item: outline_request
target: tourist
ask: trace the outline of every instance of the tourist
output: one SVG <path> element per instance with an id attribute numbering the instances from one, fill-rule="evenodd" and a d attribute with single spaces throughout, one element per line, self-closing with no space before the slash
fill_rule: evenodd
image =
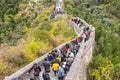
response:
<path id="1" fill-rule="evenodd" d="M 40 65 L 39 67 L 37 63 L 36 62 L 28 72 L 30 73 L 33 69 L 34 71 L 34 79 L 36 80 L 40 80 L 39 77 L 39 75 L 41 71 Z"/>
<path id="2" fill-rule="evenodd" d="M 42 76 L 43 78 L 43 80 L 50 80 L 50 77 L 48 73 L 46 72 L 44 72 Z"/>
<path id="3" fill-rule="evenodd" d="M 77 23 L 78 20 L 75 18 L 74 20 L 72 17 L 72 21 L 75 23 Z"/>
<path id="4" fill-rule="evenodd" d="M 62 59 L 61 55 L 58 55 L 56 59 L 58 62 L 61 62 L 61 57 Z"/>
<path id="5" fill-rule="evenodd" d="M 89 39 L 90 35 L 90 31 L 86 31 L 85 34 L 85 38 L 84 42 L 85 42 Z M 88 29 L 87 28 L 87 30 L 88 30 Z"/>
<path id="6" fill-rule="evenodd" d="M 64 75 L 64 71 L 62 67 L 60 65 L 58 71 L 57 69 L 57 74 L 56 74 L 58 78 L 58 80 L 63 80 L 65 73 Z"/>
<path id="7" fill-rule="evenodd" d="M 68 73 L 66 72 L 69 71 L 69 67 L 65 64 L 67 64 L 67 62 L 63 62 L 62 67 L 64 71 L 64 74 Z"/>
<path id="8" fill-rule="evenodd" d="M 12 78 L 11 80 L 16 80 L 16 78 Z"/>
<path id="9" fill-rule="evenodd" d="M 51 61 L 55 58 L 52 56 L 52 53 L 50 53 L 47 55 L 47 59 L 50 61 Z"/>
<path id="10" fill-rule="evenodd" d="M 56 60 L 52 65 L 52 70 L 53 70 L 55 75 L 56 75 L 56 71 L 59 69 L 59 65 Z"/>
<path id="11" fill-rule="evenodd" d="M 50 63 L 47 59 L 46 57 L 45 59 L 42 64 L 43 64 L 45 72 L 48 72 L 49 74 L 50 70 Z"/>
<path id="12" fill-rule="evenodd" d="M 81 22 L 79 26 L 79 27 L 83 26 L 83 22 Z"/>
<path id="13" fill-rule="evenodd" d="M 66 59 L 67 63 L 66 66 L 67 64 L 69 68 L 72 64 L 74 59 L 73 57 L 69 57 Z"/>
<path id="14" fill-rule="evenodd" d="M 81 20 L 80 22 L 80 19 L 79 19 L 76 24 L 78 24 L 76 25 L 80 24 Z"/>

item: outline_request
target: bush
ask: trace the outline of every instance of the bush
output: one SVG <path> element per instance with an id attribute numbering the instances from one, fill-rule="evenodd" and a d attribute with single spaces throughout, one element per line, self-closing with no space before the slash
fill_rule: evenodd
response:
<path id="1" fill-rule="evenodd" d="M 39 43 L 32 41 L 34 42 L 30 42 L 27 46 L 27 47 L 31 52 L 35 52 L 39 50 Z"/>
<path id="2" fill-rule="evenodd" d="M 99 55 L 95 57 L 94 57 L 92 62 L 90 63 L 89 68 L 91 72 L 91 80 L 112 80 L 113 76 L 114 68 L 114 66 L 109 59 L 105 58 L 100 55 Z"/>
<path id="3" fill-rule="evenodd" d="M 102 23 L 106 24 L 105 25 L 109 27 L 110 26 L 114 26 L 115 23 L 114 20 L 106 18 L 104 18 L 103 20 L 102 18 Z"/>

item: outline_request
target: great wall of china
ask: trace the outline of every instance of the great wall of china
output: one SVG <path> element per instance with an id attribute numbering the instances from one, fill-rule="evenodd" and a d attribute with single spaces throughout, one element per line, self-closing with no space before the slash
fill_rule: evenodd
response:
<path id="1" fill-rule="evenodd" d="M 88 27 L 90 28 L 91 32 L 89 39 L 85 42 L 83 40 L 80 44 L 80 47 L 78 52 L 74 60 L 74 61 L 71 66 L 70 69 L 65 77 L 65 80 L 89 80 L 87 79 L 88 77 L 88 71 L 87 67 L 88 63 L 92 60 L 95 44 L 95 28 L 91 25 L 90 25 L 85 21 L 84 20 L 77 17 L 72 17 L 74 18 L 69 19 L 69 23 L 73 26 L 75 31 L 78 37 L 79 36 L 83 35 L 83 28 Z M 6 76 L 4 80 L 10 80 L 14 78 L 14 79 L 19 80 L 29 80 L 29 79 L 33 74 L 34 73 L 28 74 L 27 73 L 31 67 L 32 67 L 34 63 L 40 64 L 41 65 L 43 60 L 44 60 L 45 57 L 47 57 L 47 52 L 46 54 L 35 60 L 29 64 L 17 71 L 11 75 L 10 76 Z M 61 13 L 59 12 L 61 7 L 60 6 L 61 4 L 62 7 L 63 3 L 63 0 L 59 0 L 58 1 L 56 4 L 55 12 L 55 14 L 57 10 L 56 9 L 58 9 L 58 13 L 54 15 L 55 16 L 51 19 L 55 18 L 56 20 L 56 18 L 62 16 L 60 15 Z M 76 24 L 71 20 L 75 18 L 76 19 L 79 19 L 83 24 L 83 26 L 80 26 Z M 55 80 L 57 79 L 53 74 L 53 72 L 51 72 L 50 75 L 51 76 L 51 80 Z M 70 42 L 66 42 L 66 43 L 64 43 L 60 45 L 56 48 L 54 49 L 58 49 L 60 48 L 67 43 L 69 43 Z M 63 16 L 67 14 L 63 11 L 63 10 L 62 8 L 62 14 Z M 60 1 L 60 4 L 59 4 L 58 3 Z M 58 8 L 57 5 L 59 5 L 59 6 Z"/>

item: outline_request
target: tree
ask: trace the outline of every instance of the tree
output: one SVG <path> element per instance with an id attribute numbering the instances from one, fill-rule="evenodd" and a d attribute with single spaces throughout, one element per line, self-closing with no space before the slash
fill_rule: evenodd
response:
<path id="1" fill-rule="evenodd" d="M 99 56 L 94 57 L 92 62 L 90 63 L 89 68 L 91 71 L 91 80 L 112 80 L 113 76 L 114 69 L 114 65 L 113 64 L 109 59 L 102 57 L 102 55 L 97 55 Z"/>

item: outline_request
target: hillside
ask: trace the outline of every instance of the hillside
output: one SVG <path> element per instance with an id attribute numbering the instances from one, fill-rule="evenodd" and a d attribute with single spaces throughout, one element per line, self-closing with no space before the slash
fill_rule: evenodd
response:
<path id="1" fill-rule="evenodd" d="M 20 68 L 24 66 L 35 59 L 46 53 L 55 47 L 64 42 L 68 41 L 72 39 L 76 36 L 73 29 L 69 24 L 67 21 L 67 17 L 75 16 L 79 17 L 85 20 L 96 28 L 96 45 L 94 55 L 92 62 L 88 65 L 88 67 L 90 74 L 90 79 L 88 80 L 119 80 L 120 78 L 120 25 L 120 0 L 65 0 L 65 9 L 68 15 L 65 17 L 60 18 L 56 20 L 51 21 L 47 21 L 49 16 L 53 11 L 55 6 L 55 1 L 57 0 L 6 0 L 6 2 L 3 1 L 5 0 L 1 0 L 0 3 L 0 10 L 1 8 L 0 17 L 0 69 L 0 76 L 2 80 L 6 74 L 7 75 L 8 75 L 14 72 Z M 67 24 L 65 25 L 62 24 Z"/>
<path id="2" fill-rule="evenodd" d="M 50 15 L 54 9 L 54 1 L 51 3 L 42 1 L 38 1 L 37 3 L 29 1 L 30 0 L 26 1 L 23 0 L 18 3 L 20 5 L 15 7 L 18 7 L 19 11 L 14 14 L 4 14 L 4 16 L 7 16 L 7 19 L 10 19 L 10 21 L 7 21 L 6 20 L 6 17 L 0 19 L 5 19 L 5 21 L 1 21 L 0 31 L 0 35 L 2 35 L 0 41 L 1 41 L 0 54 L 0 74 L 1 80 L 3 80 L 4 76 L 7 75 L 11 74 L 22 67 L 34 60 L 42 55 L 46 53 L 55 47 L 61 44 L 74 38 L 76 35 L 73 29 L 74 28 L 70 26 L 67 20 L 67 17 L 63 17 L 53 21 L 48 21 L 48 19 Z M 14 16 L 13 17 L 12 19 L 14 20 L 18 20 L 18 23 L 15 22 L 15 25 L 12 21 L 11 23 L 11 19 L 9 16 L 10 15 Z M 12 25 L 10 24 L 14 25 L 14 28 L 10 26 Z M 4 3 L 7 5 L 10 3 Z M 6 25 L 5 25 L 6 23 L 7 22 L 9 23 Z M 33 8 L 32 10 L 30 9 Z M 5 27 L 7 28 L 2 28 Z M 13 3 L 12 5 L 14 5 Z M 3 7 L 5 7 L 4 5 Z M 10 31 L 9 29 L 10 27 Z M 62 24 L 59 24 L 60 23 Z M 64 24 L 66 25 L 63 25 Z"/>

